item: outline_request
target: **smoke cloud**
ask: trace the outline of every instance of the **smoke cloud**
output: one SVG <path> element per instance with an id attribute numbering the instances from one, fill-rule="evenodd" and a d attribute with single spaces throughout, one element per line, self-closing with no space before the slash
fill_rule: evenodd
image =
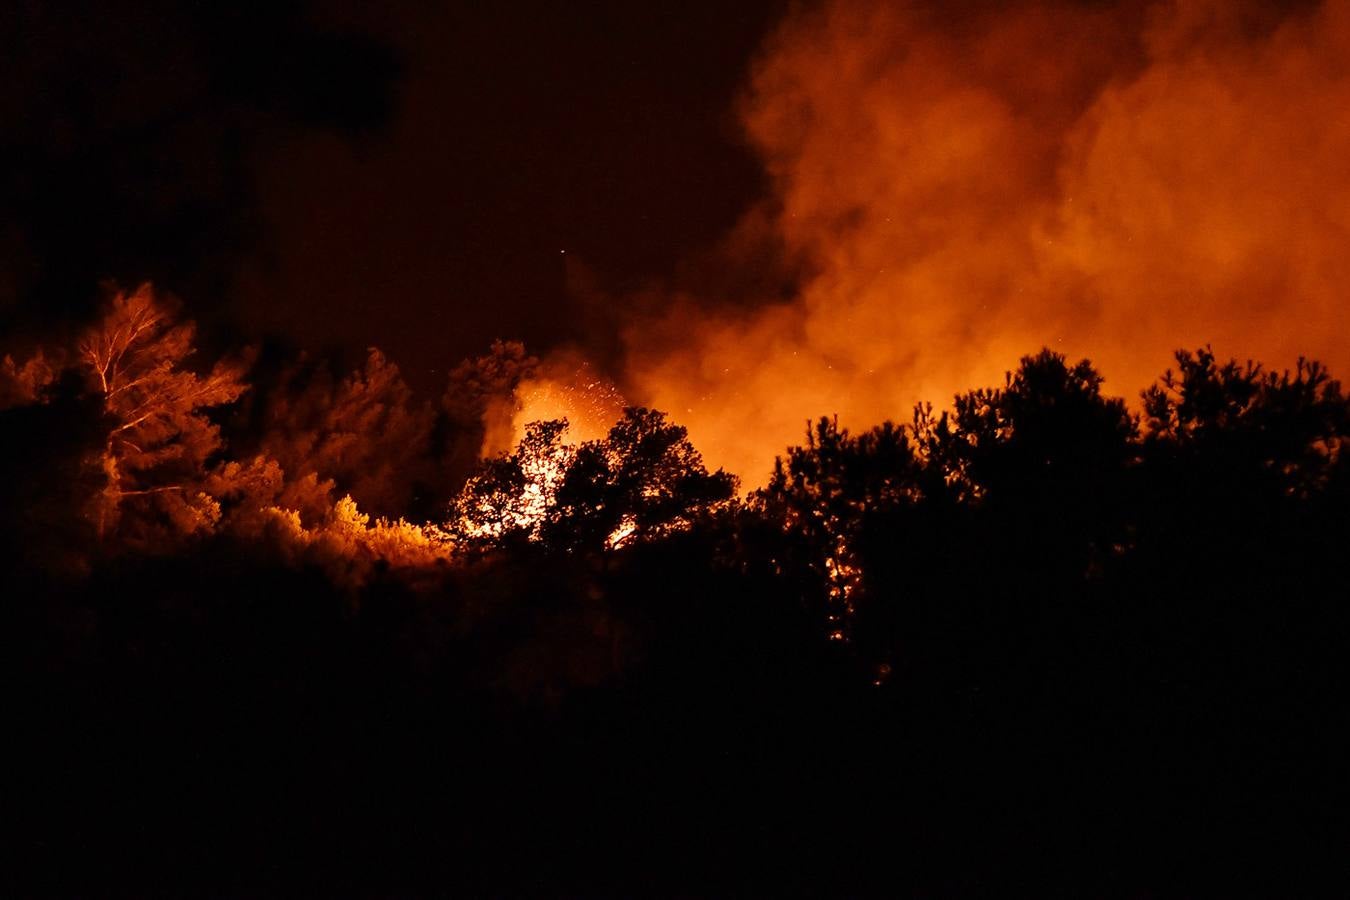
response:
<path id="1" fill-rule="evenodd" d="M 1350 370 L 1350 115 L 1350 1 L 1283 8 L 1226 2 L 1144 4 L 944 6 L 940 12 L 911 5 L 841 0 L 792 13 L 764 46 L 741 102 L 743 127 L 772 179 L 772 193 L 745 218 L 731 242 L 777 247 L 777 264 L 799 272 L 790 299 L 742 296 L 733 308 L 679 292 L 667 297 L 663 314 L 633 321 L 625 334 L 625 393 L 684 422 L 707 458 L 756 484 L 785 445 L 800 442 L 805 416 L 835 413 L 852 427 L 905 418 L 915 401 L 947 402 L 956 390 L 1001 382 L 1003 372 L 1041 346 L 1093 359 L 1116 393 L 1131 396 L 1167 368 L 1172 350 L 1212 342 L 1216 353 L 1286 366 L 1302 354 L 1324 360 L 1341 376 Z"/>

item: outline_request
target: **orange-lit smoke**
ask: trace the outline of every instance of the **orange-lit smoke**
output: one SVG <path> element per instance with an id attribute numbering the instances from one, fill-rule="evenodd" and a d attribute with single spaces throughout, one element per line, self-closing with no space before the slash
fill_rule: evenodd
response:
<path id="1" fill-rule="evenodd" d="M 488 426 L 483 445 L 483 456 L 511 451 L 525 435 L 526 427 L 533 422 L 567 419 L 568 423 L 565 440 L 573 444 L 603 438 L 621 417 L 626 403 L 618 389 L 579 354 L 565 349 L 552 354 L 508 396 L 498 401 L 509 405 L 504 411 L 490 410 L 486 419 Z"/>
<path id="2" fill-rule="evenodd" d="M 791 302 L 764 301 L 739 314 L 716 313 L 698 298 L 673 296 L 665 320 L 635 322 L 627 333 L 629 392 L 685 424 L 708 459 L 758 483 L 784 445 L 800 442 L 806 417 L 837 412 L 851 427 L 907 417 L 914 401 L 948 402 L 955 391 L 999 382 L 1020 356 L 1044 346 L 1096 361 L 1113 392 L 1131 397 L 1168 366 L 1172 350 L 1211 342 L 1217 353 L 1287 366 L 1300 354 L 1322 359 L 1344 378 L 1350 367 L 1350 0 L 1280 10 L 1222 0 L 1141 5 L 995 4 L 1001 8 L 841 1 L 791 15 L 766 45 L 743 100 L 743 122 L 774 183 L 773 195 L 747 215 L 740 232 L 761 228 L 805 274 Z"/>

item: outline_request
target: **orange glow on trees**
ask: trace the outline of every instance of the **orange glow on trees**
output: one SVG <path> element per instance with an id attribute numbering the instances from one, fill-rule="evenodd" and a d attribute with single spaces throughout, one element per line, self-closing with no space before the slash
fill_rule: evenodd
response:
<path id="1" fill-rule="evenodd" d="M 566 420 L 531 423 L 515 452 L 488 460 L 466 485 L 453 506 L 450 528 L 469 544 L 492 545 L 524 539 L 585 553 L 616 549 L 632 541 L 656 538 L 689 528 L 695 517 L 708 514 L 734 496 L 735 479 L 720 471 L 709 474 L 683 428 L 666 422 L 663 413 L 630 407 L 603 438 L 572 445 L 563 442 L 569 426 Z"/>
<path id="2" fill-rule="evenodd" d="M 416 476 L 427 476 L 425 450 L 434 421 L 430 404 L 415 401 L 397 366 L 376 348 L 368 348 L 363 364 L 338 381 L 326 365 L 299 362 L 289 368 L 266 402 L 266 429 L 259 446 L 261 453 L 275 460 L 286 474 L 288 491 L 303 513 L 315 514 L 333 501 L 307 488 L 306 480 L 322 483 L 324 490 L 353 496 L 366 511 L 393 518 L 406 511 Z"/>
<path id="3" fill-rule="evenodd" d="M 531 423 L 514 452 L 486 460 L 478 472 L 471 476 L 452 506 L 451 527 L 460 539 L 468 544 L 497 543 L 520 538 L 538 541 L 555 507 L 558 489 L 575 456 L 575 448 L 562 442 L 569 423 L 564 420 Z"/>
<path id="4" fill-rule="evenodd" d="M 218 503 L 204 491 L 207 461 L 220 446 L 219 428 L 208 419 L 205 410 L 235 401 L 244 392 L 243 367 L 238 361 L 220 361 L 203 375 L 185 367 L 193 351 L 194 325 L 177 322 L 168 304 L 145 285 L 131 293 L 117 292 L 109 301 L 102 320 L 85 334 L 78 347 L 78 359 L 102 398 L 109 425 L 104 449 L 96 463 L 106 480 L 92 511 L 100 534 L 106 534 L 122 516 L 135 519 L 121 530 L 142 542 L 153 542 L 164 534 L 189 534 L 212 527 L 220 515 Z"/>

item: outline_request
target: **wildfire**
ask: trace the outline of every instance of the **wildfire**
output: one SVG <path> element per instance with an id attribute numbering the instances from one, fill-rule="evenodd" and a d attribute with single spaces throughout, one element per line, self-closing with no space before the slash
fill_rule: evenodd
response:
<path id="1" fill-rule="evenodd" d="M 1345 285 L 1350 282 L 1350 130 L 1343 125 L 1350 96 L 1350 2 L 1308 4 L 1208 3 L 988 3 L 953 16 L 881 0 L 831 0 L 799 7 L 765 46 L 740 107 L 747 136 L 771 175 L 772 195 L 747 214 L 727 242 L 727 268 L 745 267 L 744 247 L 768 247 L 802 276 L 789 303 L 779 296 L 722 298 L 671 291 L 656 320 L 633 322 L 626 334 L 630 388 L 644 404 L 677 413 L 709 460 L 755 484 L 767 474 L 773 455 L 800 438 L 802 416 L 837 413 L 849 425 L 906 418 L 916 401 L 944 402 L 958 390 L 1000 382 L 1010 362 L 1044 344 L 1071 357 L 1090 357 L 1121 391 L 1155 379 L 1177 348 L 1211 342 L 1220 353 L 1289 367 L 1300 354 L 1350 369 Z"/>
<path id="2" fill-rule="evenodd" d="M 470 510 L 461 513 L 452 524 L 452 530 L 473 538 L 492 538 L 514 531 L 522 531 L 533 539 L 538 539 L 541 527 L 553 505 L 555 496 L 566 470 L 566 458 L 561 449 L 557 454 L 529 460 L 521 465 L 525 481 L 518 497 L 510 503 L 500 503 L 497 498 L 479 498 Z"/>
<path id="3" fill-rule="evenodd" d="M 607 540 L 607 546 L 611 549 L 617 549 L 625 545 L 636 532 L 636 521 L 630 516 L 626 516 L 619 526 L 609 536 Z"/>
<path id="4" fill-rule="evenodd" d="M 861 587 L 863 572 L 856 563 L 848 541 L 840 535 L 834 539 L 834 552 L 824 559 L 828 599 L 832 610 L 827 617 L 833 629 L 829 635 L 832 640 L 846 640 L 848 628 L 855 614 L 855 599 Z"/>
<path id="5" fill-rule="evenodd" d="M 589 362 L 570 356 L 566 359 L 558 359 L 544 365 L 539 377 L 522 382 L 515 394 L 516 412 L 512 420 L 512 443 L 516 444 L 524 438 L 529 424 L 542 421 L 567 420 L 569 437 L 578 442 L 603 438 L 627 405 L 623 396 L 612 383 L 597 373 Z"/>
<path id="6" fill-rule="evenodd" d="M 500 435 L 485 441 L 485 450 L 497 445 L 496 461 L 505 467 L 512 490 L 504 492 L 491 489 L 491 481 L 502 474 L 490 468 L 470 482 L 465 493 L 474 500 L 461 508 L 453 530 L 473 538 L 493 538 L 510 532 L 523 533 L 533 540 L 541 539 L 543 529 L 557 502 L 557 494 L 580 445 L 605 439 L 624 414 L 625 401 L 621 393 L 587 361 L 572 353 L 559 353 L 540 366 L 532 376 L 520 382 L 509 397 L 499 402 L 509 404 L 511 437 L 506 447 Z M 627 544 L 638 530 L 633 516 L 626 516 L 607 538 L 606 547 L 615 550 Z"/>

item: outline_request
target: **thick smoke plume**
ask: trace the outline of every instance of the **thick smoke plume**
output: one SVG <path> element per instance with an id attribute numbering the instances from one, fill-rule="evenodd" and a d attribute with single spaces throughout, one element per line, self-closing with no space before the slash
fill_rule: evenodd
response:
<path id="1" fill-rule="evenodd" d="M 734 240 L 780 247 L 779 261 L 803 273 L 790 300 L 742 297 L 733 315 L 685 294 L 672 297 L 665 317 L 635 322 L 627 332 L 627 394 L 685 422 L 711 463 L 736 471 L 753 484 L 766 474 L 773 455 L 800 438 L 806 415 L 836 413 L 850 425 L 905 418 L 916 400 L 947 401 L 958 388 L 999 382 L 1020 356 L 1042 346 L 1094 360 L 1121 394 L 1156 378 L 1176 348 L 1212 343 L 1217 353 L 1290 365 L 1302 354 L 1350 369 L 1350 115 L 1350 2 L 1283 8 L 1225 2 L 1110 5 L 918 6 L 842 0 L 791 14 L 765 46 L 743 98 L 743 125 L 772 178 L 773 194 L 747 215 Z"/>

